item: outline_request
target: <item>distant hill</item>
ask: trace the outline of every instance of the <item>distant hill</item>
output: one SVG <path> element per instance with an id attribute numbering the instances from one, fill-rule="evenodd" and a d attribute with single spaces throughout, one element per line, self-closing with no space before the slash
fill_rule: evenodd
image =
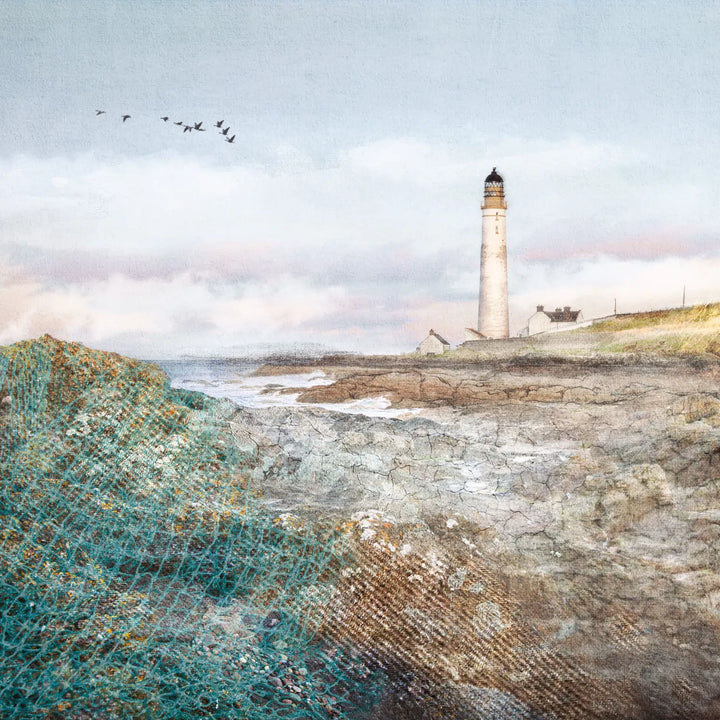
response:
<path id="1" fill-rule="evenodd" d="M 306 343 L 260 343 L 229 347 L 210 353 L 186 353 L 181 355 L 176 359 L 183 360 L 215 360 L 230 361 L 234 360 L 247 361 L 261 361 L 277 359 L 310 358 L 318 358 L 328 354 L 345 354 L 345 352 L 319 343 Z"/>

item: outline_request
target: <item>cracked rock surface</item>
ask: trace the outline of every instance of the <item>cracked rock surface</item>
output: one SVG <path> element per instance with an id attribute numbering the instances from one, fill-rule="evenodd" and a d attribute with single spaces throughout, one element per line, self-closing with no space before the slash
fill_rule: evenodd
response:
<path id="1" fill-rule="evenodd" d="M 251 457 L 251 476 L 268 506 L 279 513 L 356 524 L 357 569 L 338 590 L 327 621 L 338 637 L 414 670 L 435 687 L 455 695 L 469 717 L 485 717 L 478 709 L 491 698 L 508 698 L 507 711 L 493 709 L 494 717 L 625 718 L 720 718 L 720 370 L 716 364 L 633 365 L 551 364 L 522 367 L 386 368 L 343 369 L 333 384 L 305 390 L 299 400 L 319 402 L 385 396 L 397 407 L 424 408 L 419 414 L 393 419 L 347 415 L 311 407 L 236 410 L 232 420 L 236 441 Z M 386 717 L 402 717 L 402 702 L 389 700 Z"/>

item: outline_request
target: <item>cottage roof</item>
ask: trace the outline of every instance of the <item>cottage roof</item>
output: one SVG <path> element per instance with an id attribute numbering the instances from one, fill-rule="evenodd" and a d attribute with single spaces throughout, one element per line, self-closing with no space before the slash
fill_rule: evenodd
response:
<path id="1" fill-rule="evenodd" d="M 432 329 L 429 331 L 429 335 L 432 336 L 436 337 L 442 344 L 446 345 L 450 345 L 450 343 L 437 333 L 433 330 Z"/>
<path id="2" fill-rule="evenodd" d="M 573 311 L 569 306 L 564 308 L 558 308 L 554 311 L 543 311 L 550 318 L 552 322 L 576 322 L 581 310 Z"/>

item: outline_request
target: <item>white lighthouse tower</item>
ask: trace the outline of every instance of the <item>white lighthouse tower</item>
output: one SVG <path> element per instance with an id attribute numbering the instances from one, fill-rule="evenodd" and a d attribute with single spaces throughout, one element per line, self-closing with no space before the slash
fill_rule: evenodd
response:
<path id="1" fill-rule="evenodd" d="M 507 205 L 504 194 L 503 178 L 493 169 L 485 180 L 482 208 L 482 239 L 478 330 L 484 337 L 492 339 L 509 337 L 508 285 L 507 274 L 506 225 L 506 213 Z"/>

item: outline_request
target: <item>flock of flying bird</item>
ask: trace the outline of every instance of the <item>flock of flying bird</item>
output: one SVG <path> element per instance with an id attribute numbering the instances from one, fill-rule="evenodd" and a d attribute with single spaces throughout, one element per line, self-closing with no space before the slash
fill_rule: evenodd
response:
<path id="1" fill-rule="evenodd" d="M 230 127 L 224 124 L 224 120 L 220 120 L 215 122 L 215 128 L 217 128 L 225 141 L 231 144 L 234 143 L 236 135 L 229 136 Z M 172 124 L 183 127 L 183 133 L 195 131 L 200 132 L 205 132 L 207 128 L 202 128 L 203 121 L 191 124 L 187 124 L 183 121 L 177 121 Z M 133 116 L 125 114 L 121 116 L 124 123 Z M 106 110 L 96 110 L 96 117 L 106 113 Z M 159 118 L 166 123 L 171 119 L 167 115 Z"/>

